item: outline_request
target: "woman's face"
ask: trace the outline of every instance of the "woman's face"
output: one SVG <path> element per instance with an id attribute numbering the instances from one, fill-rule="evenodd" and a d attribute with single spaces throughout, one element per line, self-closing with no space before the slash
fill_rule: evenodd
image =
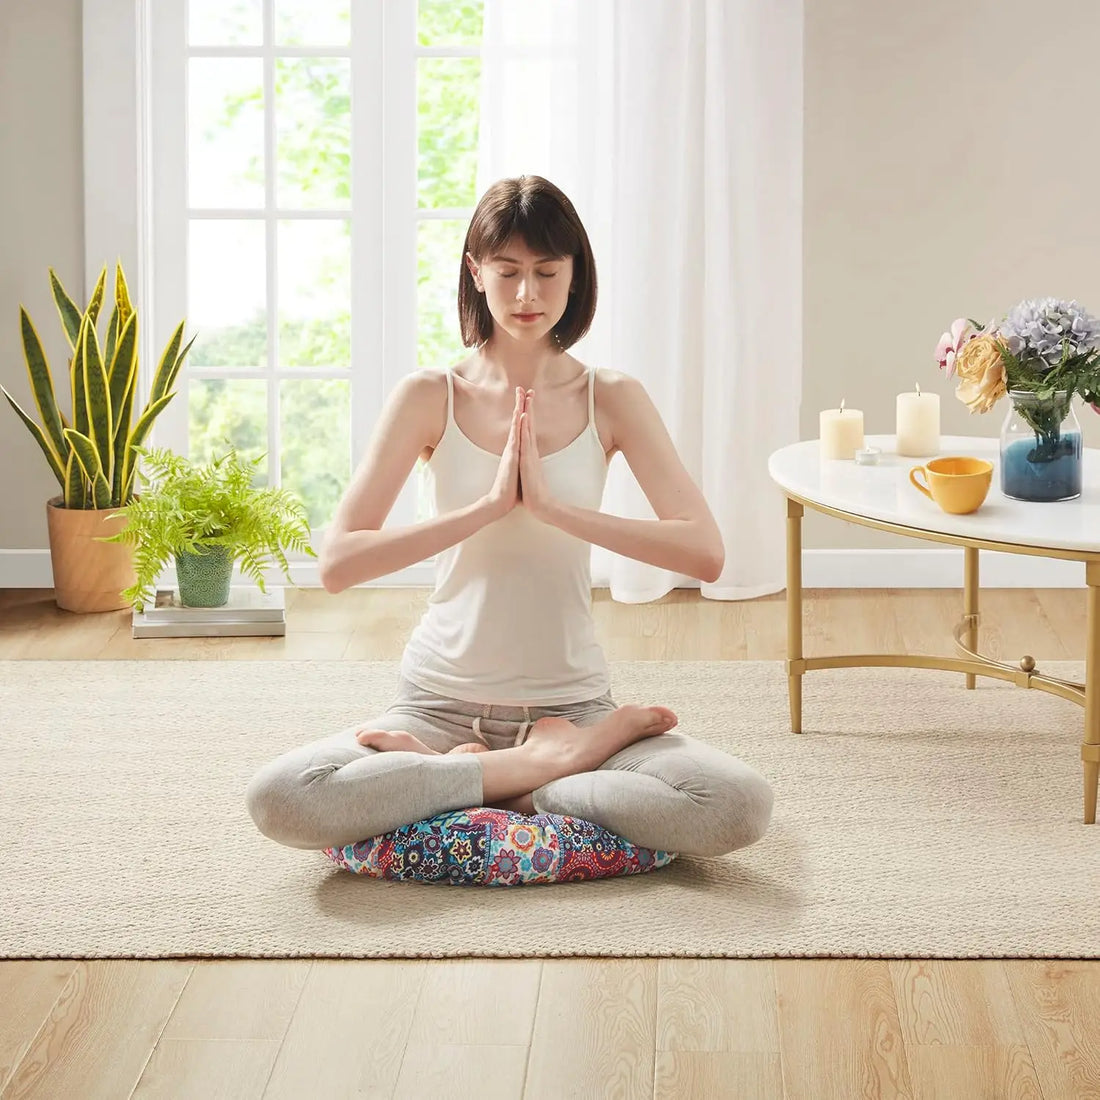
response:
<path id="1" fill-rule="evenodd" d="M 512 238 L 496 254 L 484 257 L 479 263 L 467 252 L 466 261 L 478 290 L 484 293 L 488 307 L 496 325 L 518 340 L 525 342 L 545 339 L 563 315 L 568 304 L 573 272 L 573 257 L 550 257 L 535 255 L 520 238 Z"/>

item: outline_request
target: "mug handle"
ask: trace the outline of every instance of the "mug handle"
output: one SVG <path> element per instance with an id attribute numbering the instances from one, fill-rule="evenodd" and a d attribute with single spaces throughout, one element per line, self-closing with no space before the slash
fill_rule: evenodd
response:
<path id="1" fill-rule="evenodd" d="M 917 466 L 912 468 L 909 473 L 909 479 L 912 484 L 929 499 L 933 499 L 930 491 L 926 484 L 917 481 L 916 474 L 919 472 L 923 474 L 926 480 L 927 472 L 925 466 Z"/>

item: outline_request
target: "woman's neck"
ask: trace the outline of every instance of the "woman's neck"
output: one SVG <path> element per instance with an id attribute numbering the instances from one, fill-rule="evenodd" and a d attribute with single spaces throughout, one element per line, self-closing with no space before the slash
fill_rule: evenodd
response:
<path id="1" fill-rule="evenodd" d="M 548 347 L 544 344 L 524 346 L 513 340 L 507 349 L 490 341 L 481 347 L 471 359 L 470 381 L 488 387 L 512 390 L 516 387 L 538 391 L 553 381 L 569 357 L 555 346 Z"/>

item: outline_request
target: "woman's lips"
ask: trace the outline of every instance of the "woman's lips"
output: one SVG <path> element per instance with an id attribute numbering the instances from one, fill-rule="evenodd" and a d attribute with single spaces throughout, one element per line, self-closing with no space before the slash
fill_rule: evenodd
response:
<path id="1" fill-rule="evenodd" d="M 536 320 L 542 316 L 542 313 L 524 314 L 520 314 L 518 313 L 513 315 L 514 318 L 523 322 L 530 322 Z"/>

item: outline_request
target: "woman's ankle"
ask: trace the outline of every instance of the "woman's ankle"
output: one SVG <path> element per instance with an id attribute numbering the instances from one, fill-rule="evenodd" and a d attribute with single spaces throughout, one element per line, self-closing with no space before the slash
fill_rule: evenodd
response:
<path id="1" fill-rule="evenodd" d="M 571 774 L 577 769 L 564 752 L 559 758 L 525 744 L 517 747 L 476 754 L 474 758 L 478 760 L 482 768 L 483 804 L 487 805 L 521 797 L 556 779 Z"/>

